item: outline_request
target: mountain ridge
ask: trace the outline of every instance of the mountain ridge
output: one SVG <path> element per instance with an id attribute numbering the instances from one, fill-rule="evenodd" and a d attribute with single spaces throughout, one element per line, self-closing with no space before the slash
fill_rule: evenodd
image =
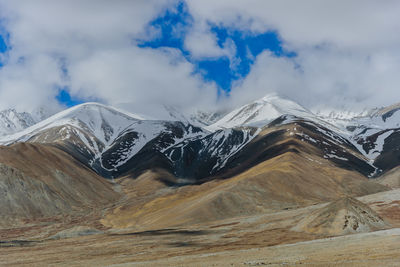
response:
<path id="1" fill-rule="evenodd" d="M 192 124 L 194 118 L 189 119 L 173 107 L 165 107 L 170 113 L 171 121 L 150 119 L 96 102 L 84 103 L 58 113 L 16 133 L 0 137 L 0 144 L 5 145 L 23 142 L 53 144 L 78 158 L 86 165 L 102 175 L 113 177 L 121 175 L 139 164 L 139 155 L 145 155 L 149 160 L 153 157 L 161 157 L 170 170 L 179 176 L 196 175 L 182 170 L 190 166 L 195 169 L 203 165 L 203 171 L 199 178 L 215 174 L 225 167 L 226 163 L 256 137 L 263 129 L 275 124 L 284 125 L 295 125 L 301 121 L 309 122 L 315 125 L 313 131 L 320 135 L 336 136 L 335 141 L 340 147 L 341 139 L 353 144 L 367 164 L 374 165 L 376 160 L 380 164 L 369 176 L 385 172 L 399 164 L 400 159 L 389 163 L 386 154 L 396 153 L 384 143 L 398 133 L 400 114 L 396 105 L 383 109 L 381 113 L 376 113 L 372 116 L 356 117 L 344 123 L 340 118 L 336 124 L 334 118 L 327 121 L 294 102 L 273 93 L 225 114 L 198 113 L 204 120 L 197 120 L 198 124 Z M 350 160 L 331 153 L 327 147 L 324 157 L 339 160 Z M 303 133 L 294 133 L 299 136 Z"/>

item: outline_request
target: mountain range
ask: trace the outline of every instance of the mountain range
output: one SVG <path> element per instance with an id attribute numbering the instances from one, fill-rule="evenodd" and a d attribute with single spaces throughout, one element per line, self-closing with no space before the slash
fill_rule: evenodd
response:
<path id="1" fill-rule="evenodd" d="M 85 103 L 60 112 L 44 120 L 37 122 L 31 114 L 25 112 L 19 113 L 13 109 L 0 112 L 0 145 L 8 145 L 25 142 L 39 144 L 50 144 L 68 153 L 99 174 L 108 178 L 121 176 L 131 172 L 135 173 L 155 167 L 163 167 L 182 179 L 198 180 L 231 170 L 235 158 L 240 156 L 251 144 L 257 142 L 265 131 L 275 129 L 274 137 L 291 138 L 306 142 L 319 149 L 322 157 L 371 177 L 386 172 L 399 165 L 400 159 L 399 147 L 400 105 L 395 105 L 377 110 L 366 116 L 344 119 L 318 116 L 295 102 L 275 95 L 268 95 L 263 98 L 228 112 L 213 114 L 199 111 L 196 115 L 186 116 L 171 108 L 165 108 L 172 120 L 152 120 L 108 106 L 97 103 Z"/>
<path id="2" fill-rule="evenodd" d="M 164 108 L 171 120 L 156 120 L 97 103 L 86 103 L 75 106 L 43 119 L 13 110 L 0 112 L 0 193 L 1 229 L 5 229 L 7 240 L 24 237 L 30 240 L 47 240 L 62 236 L 77 236 L 100 232 L 112 237 L 116 233 L 131 231 L 145 233 L 196 226 L 214 230 L 213 225 L 232 225 L 232 220 L 252 220 L 266 214 L 273 219 L 256 227 L 268 229 L 270 237 L 288 240 L 304 240 L 372 231 L 400 226 L 400 211 L 390 204 L 368 196 L 378 196 L 393 199 L 395 188 L 400 187 L 400 104 L 371 111 L 357 117 L 317 115 L 291 100 L 272 94 L 227 112 L 202 112 L 186 115 L 171 107 Z M 231 233 L 240 241 L 250 236 L 238 234 L 253 229 L 240 224 L 242 228 Z M 276 218 L 282 221 L 282 225 L 276 225 Z M 263 239 L 262 244 L 270 243 Z"/>

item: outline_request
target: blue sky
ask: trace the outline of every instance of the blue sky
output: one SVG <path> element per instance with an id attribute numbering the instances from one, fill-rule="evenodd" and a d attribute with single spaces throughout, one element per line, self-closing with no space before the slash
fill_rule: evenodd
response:
<path id="1" fill-rule="evenodd" d="M 6 41 L 8 36 L 6 36 L 0 35 L 0 53 L 4 53 L 6 52 L 8 48 L 7 47 Z M 3 64 L 3 61 L 2 63 L 0 59 L 0 68 Z"/>
<path id="2" fill-rule="evenodd" d="M 294 57 L 296 54 L 283 49 L 280 37 L 275 30 L 257 34 L 252 33 L 209 23 L 209 28 L 216 38 L 218 44 L 222 49 L 224 44 L 228 39 L 233 41 L 236 48 L 236 54 L 234 55 L 235 65 L 232 67 L 231 60 L 227 56 L 214 58 L 193 58 L 190 52 L 185 48 L 184 43 L 186 36 L 193 26 L 193 19 L 185 3 L 181 2 L 176 5 L 168 9 L 158 17 L 150 22 L 149 26 L 153 27 L 161 33 L 157 37 L 151 40 L 137 40 L 140 47 L 149 47 L 155 49 L 166 47 L 178 49 L 185 57 L 190 62 L 195 65 L 195 72 L 201 74 L 206 81 L 213 81 L 218 85 L 220 94 L 229 94 L 233 82 L 246 76 L 249 72 L 255 58 L 263 51 L 269 50 L 276 56 Z"/>
<path id="3" fill-rule="evenodd" d="M 67 88 L 62 88 L 64 89 L 60 89 L 58 94 L 56 97 L 56 98 L 59 102 L 60 103 L 69 107 L 84 103 L 86 101 L 84 101 L 80 99 L 72 98 L 70 94 L 69 93 Z"/>
<path id="4" fill-rule="evenodd" d="M 5 41 L 3 37 L 4 36 L 0 36 L 0 52 L 2 53 L 6 51 L 7 50 L 7 46 Z"/>

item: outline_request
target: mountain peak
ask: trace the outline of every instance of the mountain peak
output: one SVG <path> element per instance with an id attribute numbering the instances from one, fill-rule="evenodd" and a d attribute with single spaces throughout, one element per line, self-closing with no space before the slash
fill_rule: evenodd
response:
<path id="1" fill-rule="evenodd" d="M 277 93 L 270 93 L 268 94 L 267 94 L 261 98 L 257 100 L 256 99 L 256 103 L 258 101 L 268 101 L 266 102 L 276 99 L 286 98 L 282 96 Z"/>
<path id="2" fill-rule="evenodd" d="M 282 97 L 275 93 L 272 93 L 250 103 L 240 107 L 227 114 L 221 119 L 209 127 L 210 129 L 229 128 L 247 125 L 252 126 L 258 126 L 265 125 L 269 122 L 283 115 L 292 115 L 298 117 L 308 118 L 315 117 L 310 111 L 293 101 Z"/>
<path id="3" fill-rule="evenodd" d="M 88 102 L 70 108 L 60 112 L 42 121 L 14 134 L 3 137 L 0 141 L 3 143 L 8 143 L 13 140 L 17 140 L 21 138 L 27 139 L 38 132 L 47 129 L 59 126 L 70 125 L 79 128 L 84 127 L 84 130 L 92 133 L 99 138 L 102 142 L 106 143 L 110 140 L 112 140 L 112 136 L 117 134 L 133 123 L 142 120 L 142 117 L 126 112 L 117 109 L 103 104 L 92 102 Z"/>
<path id="4" fill-rule="evenodd" d="M 64 113 L 63 115 L 74 114 L 81 112 L 86 112 L 89 110 L 94 110 L 105 111 L 113 113 L 117 113 L 123 116 L 133 118 L 138 120 L 142 120 L 146 119 L 139 115 L 128 112 L 117 108 L 100 103 L 96 102 L 84 102 L 86 103 L 79 104 L 59 113 L 59 114 Z"/>

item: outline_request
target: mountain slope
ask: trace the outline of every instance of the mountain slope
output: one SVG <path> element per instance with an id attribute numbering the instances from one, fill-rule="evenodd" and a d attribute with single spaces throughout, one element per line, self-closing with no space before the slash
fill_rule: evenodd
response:
<path id="1" fill-rule="evenodd" d="M 133 227 L 137 229 L 149 228 L 154 229 L 173 227 L 248 215 L 273 212 L 288 209 L 292 209 L 337 199 L 344 195 L 359 196 L 387 190 L 386 187 L 372 182 L 357 172 L 343 169 L 331 163 L 327 160 L 307 153 L 298 153 L 289 151 L 280 155 L 264 161 L 228 179 L 216 179 L 197 185 L 189 185 L 171 190 L 150 190 L 146 195 L 147 201 L 143 202 L 138 198 L 140 187 L 136 180 L 125 190 L 129 190 L 128 198 L 118 206 L 111 210 L 101 222 L 107 226 L 118 228 Z M 140 183 L 151 184 L 155 183 L 150 176 L 138 176 Z"/>
<path id="2" fill-rule="evenodd" d="M 384 173 L 383 175 L 375 180 L 381 184 L 392 187 L 393 188 L 400 188 L 400 166 L 398 166 Z"/>
<path id="3" fill-rule="evenodd" d="M 39 218 L 87 212 L 97 207 L 102 207 L 115 201 L 121 196 L 114 191 L 110 183 L 81 164 L 69 155 L 52 146 L 20 143 L 6 147 L 0 147 L 0 202 L 1 224 L 5 224 L 18 222 L 22 219 L 34 220 Z"/>

